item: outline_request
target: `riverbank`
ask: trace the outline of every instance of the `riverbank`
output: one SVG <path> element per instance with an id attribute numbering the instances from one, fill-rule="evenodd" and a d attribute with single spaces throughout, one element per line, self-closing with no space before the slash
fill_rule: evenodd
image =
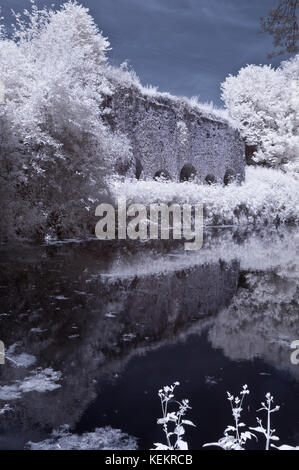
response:
<path id="1" fill-rule="evenodd" d="M 187 203 L 191 204 L 200 203 L 204 204 L 204 225 L 253 225 L 258 226 L 276 224 L 297 224 L 299 220 L 299 177 L 291 173 L 284 173 L 278 170 L 268 169 L 257 167 L 247 167 L 245 182 L 240 185 L 233 184 L 228 186 L 216 185 L 200 185 L 191 182 L 179 183 L 175 182 L 141 181 L 130 179 L 112 179 L 108 182 L 112 197 L 116 202 L 118 197 L 123 196 L 127 197 L 127 204 L 138 203 L 149 204 L 157 202 L 162 202 L 168 204 L 175 203 L 182 204 Z"/>

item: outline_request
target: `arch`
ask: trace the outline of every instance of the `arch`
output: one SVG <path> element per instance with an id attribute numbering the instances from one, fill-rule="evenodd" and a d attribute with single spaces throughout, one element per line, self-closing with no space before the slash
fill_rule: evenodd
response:
<path id="1" fill-rule="evenodd" d="M 166 170 L 162 169 L 162 170 L 157 171 L 154 176 L 154 179 L 158 181 L 167 181 L 171 179 L 169 172 Z"/>
<path id="2" fill-rule="evenodd" d="M 212 174 L 208 174 L 205 179 L 205 181 L 204 179 L 205 184 L 209 185 L 216 184 L 217 182 L 216 177 Z"/>
<path id="3" fill-rule="evenodd" d="M 232 183 L 236 180 L 236 172 L 235 174 L 234 170 L 228 169 L 225 174 L 224 179 L 224 185 L 228 185 Z"/>
<path id="4" fill-rule="evenodd" d="M 136 179 L 139 180 L 143 171 L 143 167 L 139 159 L 137 158 L 136 157 L 135 173 Z"/>
<path id="5" fill-rule="evenodd" d="M 196 174 L 196 170 L 194 166 L 190 164 L 185 164 L 182 169 L 180 173 L 180 181 L 182 182 L 189 181 L 193 181 L 197 173 Z"/>

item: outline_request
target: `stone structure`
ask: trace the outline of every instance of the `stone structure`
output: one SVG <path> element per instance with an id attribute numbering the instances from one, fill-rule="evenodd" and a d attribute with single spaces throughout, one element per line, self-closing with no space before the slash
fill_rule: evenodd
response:
<path id="1" fill-rule="evenodd" d="M 243 181 L 245 170 L 245 146 L 239 132 L 226 121 L 211 112 L 201 111 L 199 106 L 193 105 L 187 100 L 160 93 L 146 94 L 135 86 L 123 86 L 118 84 L 113 95 L 107 99 L 106 105 L 111 111 L 107 116 L 107 120 L 113 130 L 117 130 L 127 135 L 131 143 L 136 164 L 135 175 L 138 179 L 163 177 L 176 181 L 186 181 L 195 177 L 198 182 L 211 184 L 215 182 L 227 184 L 235 179 L 239 182 Z"/>

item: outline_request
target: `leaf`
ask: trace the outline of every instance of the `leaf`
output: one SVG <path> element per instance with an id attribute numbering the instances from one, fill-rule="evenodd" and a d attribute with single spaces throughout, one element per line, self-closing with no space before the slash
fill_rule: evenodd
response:
<path id="1" fill-rule="evenodd" d="M 255 435 L 252 433 L 248 431 L 241 433 L 241 439 L 245 441 L 245 443 L 248 438 L 250 441 L 252 437 L 255 437 L 257 439 Z"/>
<path id="2" fill-rule="evenodd" d="M 175 412 L 170 412 L 172 413 L 168 413 L 167 416 L 170 422 L 171 421 L 175 422 L 179 419 L 178 418 Z"/>
<path id="3" fill-rule="evenodd" d="M 183 426 L 176 426 L 174 432 L 176 434 L 179 436 L 183 435 L 184 433 L 185 435 L 185 430 Z"/>
<path id="4" fill-rule="evenodd" d="M 265 435 L 267 434 L 266 430 L 261 426 L 257 426 L 259 427 L 250 427 L 249 429 L 254 431 L 257 432 L 261 433 Z"/>
<path id="5" fill-rule="evenodd" d="M 207 443 L 202 446 L 205 447 L 209 447 L 214 446 L 224 448 L 223 445 L 218 442 L 213 442 L 211 443 Z"/>
<path id="6" fill-rule="evenodd" d="M 271 436 L 270 439 L 276 441 L 280 440 L 278 436 Z"/>
<path id="7" fill-rule="evenodd" d="M 205 444 L 203 447 L 207 447 L 212 446 L 220 447 L 224 450 L 244 450 L 236 440 L 233 436 L 227 436 L 217 441 L 219 442 L 214 442 Z"/>
<path id="8" fill-rule="evenodd" d="M 164 418 L 161 418 L 157 420 L 157 424 L 165 424 L 169 421 L 168 417 Z"/>
<path id="9" fill-rule="evenodd" d="M 188 420 L 182 420 L 182 423 L 190 426 L 196 427 L 196 426 L 192 421 Z"/>
<path id="10" fill-rule="evenodd" d="M 167 446 L 160 443 L 154 443 L 154 446 L 156 446 L 156 449 L 153 450 L 173 450 Z"/>
<path id="11" fill-rule="evenodd" d="M 230 425 L 231 426 L 228 426 L 224 432 L 225 433 L 229 432 L 230 431 L 236 431 L 236 428 L 235 427 Z"/>
<path id="12" fill-rule="evenodd" d="M 178 440 L 177 442 L 177 446 L 179 450 L 188 450 L 188 446 L 187 442 L 182 440 Z"/>
<path id="13" fill-rule="evenodd" d="M 299 446 L 295 447 L 294 447 L 287 445 L 282 445 L 278 447 L 273 444 L 271 444 L 271 447 L 275 448 L 282 451 L 296 450 L 299 451 Z"/>

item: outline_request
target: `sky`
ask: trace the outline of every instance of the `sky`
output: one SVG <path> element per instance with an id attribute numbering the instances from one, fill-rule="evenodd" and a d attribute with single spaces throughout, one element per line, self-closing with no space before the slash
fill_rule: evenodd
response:
<path id="1" fill-rule="evenodd" d="M 87 7 L 105 36 L 109 38 L 112 49 L 109 54 L 111 64 L 118 65 L 126 60 L 135 71 L 144 85 L 150 84 L 158 87 L 159 91 L 167 91 L 175 95 L 196 96 L 203 102 L 212 101 L 218 106 L 223 106 L 220 96 L 220 85 L 229 74 L 236 74 L 240 68 L 248 64 L 271 64 L 277 66 L 284 57 L 268 59 L 267 54 L 272 51 L 272 38 L 266 34 L 258 34 L 260 25 L 259 20 L 260 16 L 266 16 L 269 11 L 277 5 L 277 0 L 97 0 L 82 0 L 78 2 Z M 11 24 L 10 9 L 21 11 L 30 5 L 29 0 L 0 0 L 0 5 L 7 24 Z M 59 0 L 36 0 L 38 6 L 64 3 Z"/>

